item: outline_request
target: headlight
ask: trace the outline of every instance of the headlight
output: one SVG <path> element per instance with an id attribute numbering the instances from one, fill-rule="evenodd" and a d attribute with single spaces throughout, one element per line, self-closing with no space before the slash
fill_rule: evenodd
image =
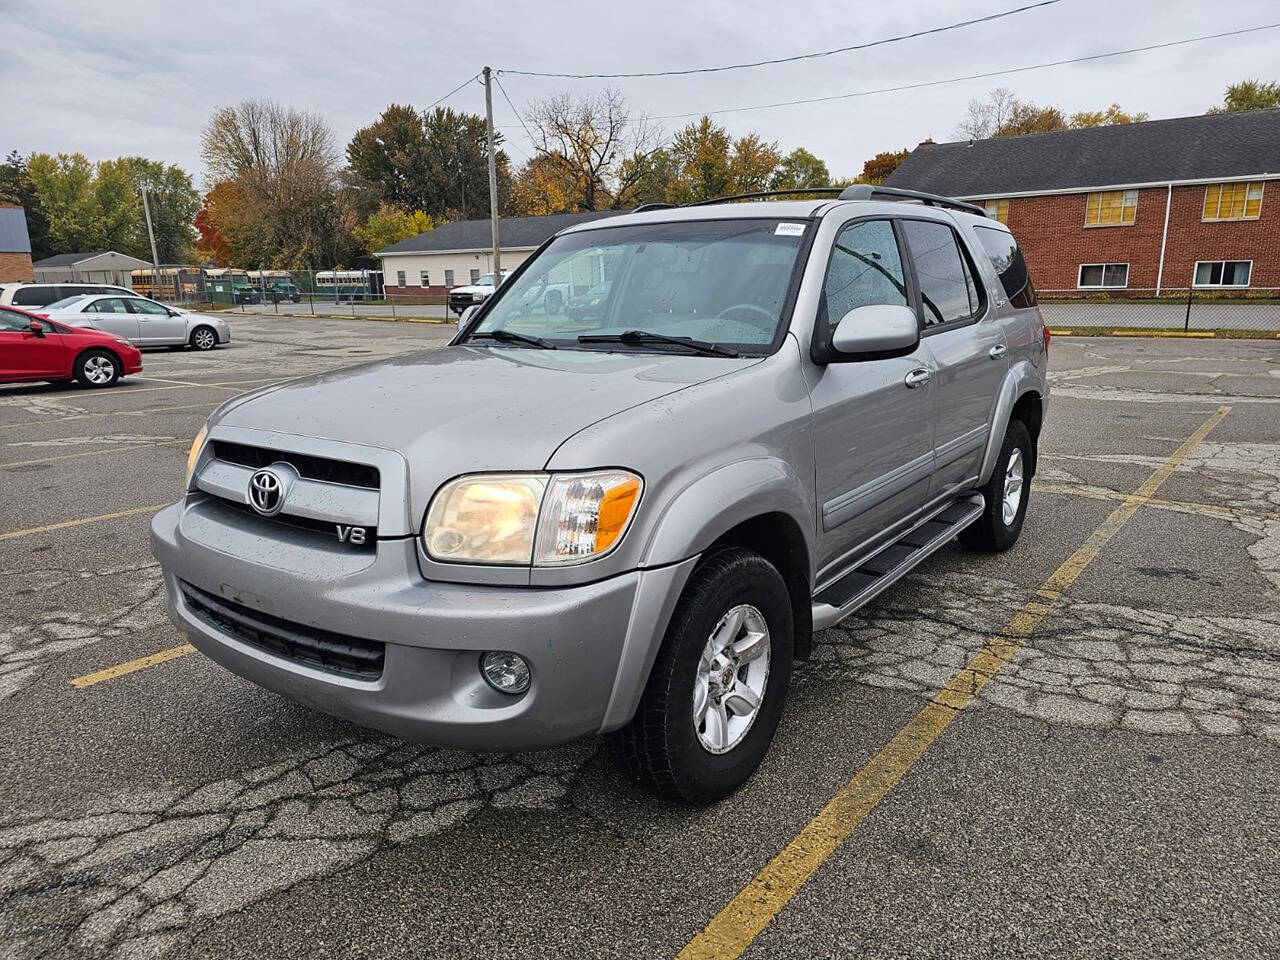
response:
<path id="1" fill-rule="evenodd" d="M 195 466 L 208 434 L 208 425 L 206 422 L 201 428 L 194 439 L 190 449 L 187 461 L 185 476 L 185 488 L 189 489 Z"/>
<path id="2" fill-rule="evenodd" d="M 572 564 L 605 555 L 620 542 L 638 503 L 643 481 L 636 475 L 620 469 L 578 474 L 500 474 L 464 476 L 445 484 L 436 494 L 427 513 L 421 537 L 425 552 L 435 560 L 458 563 L 540 565 Z"/>

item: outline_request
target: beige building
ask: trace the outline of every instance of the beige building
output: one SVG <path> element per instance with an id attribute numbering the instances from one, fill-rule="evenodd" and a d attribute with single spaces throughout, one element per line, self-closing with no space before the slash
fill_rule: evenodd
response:
<path id="1" fill-rule="evenodd" d="M 94 251 L 89 252 L 60 254 L 40 260 L 34 264 L 35 280 L 42 282 L 77 282 L 105 284 L 128 287 L 132 286 L 132 270 L 151 269 L 152 263 L 114 251 Z"/>

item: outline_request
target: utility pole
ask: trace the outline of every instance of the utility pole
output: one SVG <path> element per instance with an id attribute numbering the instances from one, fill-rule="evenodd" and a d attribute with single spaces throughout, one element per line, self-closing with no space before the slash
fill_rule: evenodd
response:
<path id="1" fill-rule="evenodd" d="M 492 266 L 494 277 L 495 289 L 501 282 L 500 249 L 499 236 L 497 187 L 492 100 L 492 82 L 491 67 L 485 66 L 483 70 L 486 108 L 486 125 L 488 156 L 488 173 L 490 201 L 492 243 Z"/>
<path id="2" fill-rule="evenodd" d="M 153 269 L 151 289 L 153 293 L 159 288 L 160 282 L 159 265 L 156 245 L 149 208 L 147 185 L 142 185 L 141 190 L 144 207 L 144 213 L 151 246 Z"/>

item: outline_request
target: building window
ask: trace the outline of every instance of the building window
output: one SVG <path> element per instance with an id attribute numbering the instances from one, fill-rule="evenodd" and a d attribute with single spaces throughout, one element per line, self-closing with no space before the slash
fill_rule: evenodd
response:
<path id="1" fill-rule="evenodd" d="M 1214 221 L 1256 219 L 1260 217 L 1263 195 L 1263 181 L 1211 184 L 1206 187 L 1202 221 Z"/>
<path id="2" fill-rule="evenodd" d="M 480 273 L 479 269 L 475 268 L 470 268 L 470 285 L 475 285 L 479 283 Z"/>
<path id="3" fill-rule="evenodd" d="M 1196 287 L 1249 287 L 1252 261 L 1243 260 L 1241 261 L 1198 261 L 1195 268 L 1193 284 Z"/>
<path id="4" fill-rule="evenodd" d="M 984 201 L 982 205 L 988 217 L 1002 223 L 1007 225 L 1008 219 L 1009 200 L 1005 198 Z"/>
<path id="5" fill-rule="evenodd" d="M 1127 278 L 1129 265 L 1125 263 L 1113 264 L 1082 264 L 1079 269 L 1078 288 L 1083 289 L 1121 288 L 1127 287 Z"/>
<path id="6" fill-rule="evenodd" d="M 451 288 L 455 286 L 454 277 L 454 272 L 451 268 L 444 271 L 444 283 L 447 288 Z"/>
<path id="7" fill-rule="evenodd" d="M 406 276 L 405 271 L 401 270 L 402 271 L 397 271 L 397 285 L 401 287 L 406 286 Z"/>
<path id="8" fill-rule="evenodd" d="M 1093 192 L 1087 195 L 1085 226 L 1104 226 L 1131 225 L 1135 223 L 1138 198 L 1138 190 Z"/>
<path id="9" fill-rule="evenodd" d="M 429 273 L 426 269 L 425 270 L 420 271 L 420 286 L 425 287 L 430 287 Z"/>

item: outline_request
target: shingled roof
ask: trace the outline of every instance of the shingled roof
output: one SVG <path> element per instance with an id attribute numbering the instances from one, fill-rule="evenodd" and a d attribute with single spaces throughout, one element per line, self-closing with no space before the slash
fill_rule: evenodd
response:
<path id="1" fill-rule="evenodd" d="M 491 245 L 491 228 L 489 219 L 453 222 L 379 250 L 373 255 L 378 257 L 397 254 L 487 250 Z M 597 211 L 518 218 L 503 218 L 499 220 L 501 247 L 515 249 L 536 247 L 561 230 L 580 223 L 628 211 Z"/>
<path id="2" fill-rule="evenodd" d="M 982 198 L 1020 193 L 1032 193 L 1247 176 L 1280 176 L 1280 110 L 1274 109 L 1206 115 L 987 140 L 919 145 L 886 181 L 889 186 L 921 190 L 961 198 Z"/>

